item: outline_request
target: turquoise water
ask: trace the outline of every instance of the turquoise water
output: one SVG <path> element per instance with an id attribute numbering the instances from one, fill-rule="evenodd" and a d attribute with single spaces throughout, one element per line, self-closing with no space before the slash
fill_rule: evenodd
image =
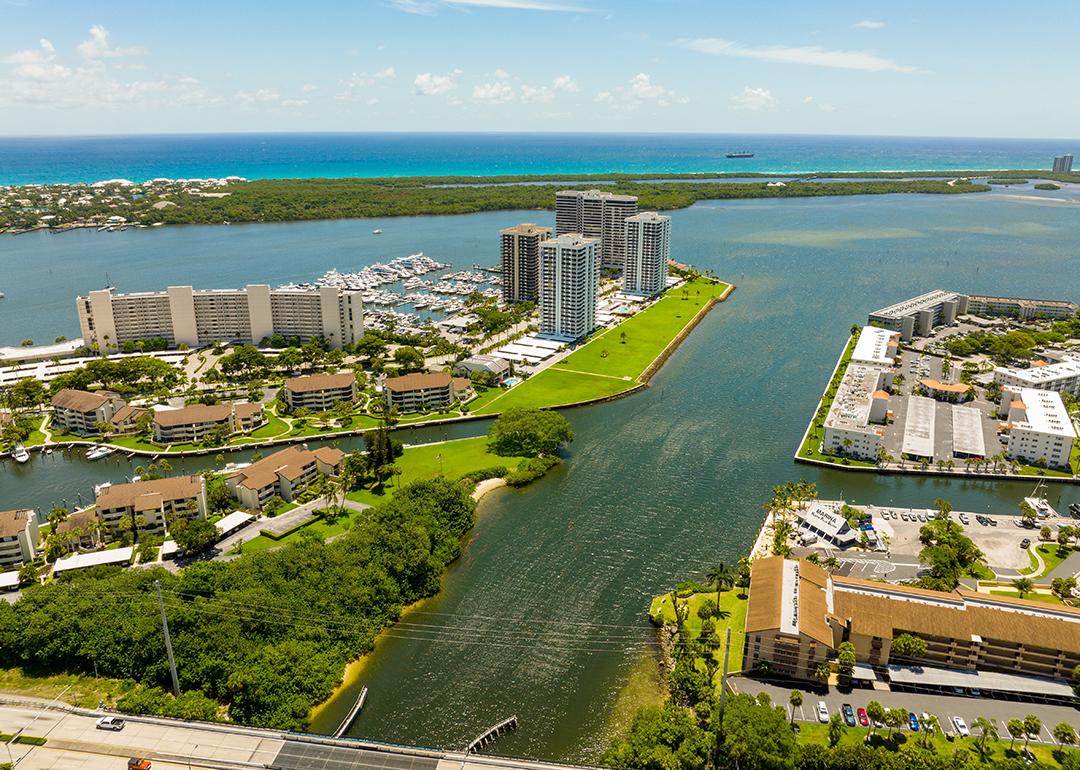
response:
<path id="1" fill-rule="evenodd" d="M 196 178 L 237 175 L 252 179 L 275 178 L 589 173 L 606 172 L 695 172 L 699 171 L 804 173 L 816 171 L 1049 168 L 1055 155 L 1080 150 L 1080 142 L 1073 140 L 722 134 L 538 134 L 512 133 L 470 134 L 351 133 L 347 134 L 255 134 L 47 137 L 0 137 L 0 184 L 87 182 L 117 178 L 141 181 L 157 177 Z M 753 159 L 726 159 L 726 153 L 739 150 L 754 151 Z"/>
<path id="2" fill-rule="evenodd" d="M 771 486 L 803 476 L 817 482 L 823 495 L 928 507 L 936 497 L 948 497 L 959 510 L 1012 512 L 1031 484 L 849 474 L 794 464 L 793 453 L 850 326 L 881 305 L 937 287 L 1080 300 L 1080 205 L 1065 202 L 1075 191 L 1029 201 L 1026 190 L 967 196 L 909 196 L 704 202 L 673 214 L 673 255 L 736 283 L 739 288 L 692 333 L 645 392 L 617 402 L 568 412 L 576 435 L 568 463 L 526 492 L 496 491 L 484 504 L 463 556 L 449 571 L 442 594 L 386 637 L 362 676 L 370 697 L 351 734 L 386 741 L 459 748 L 497 720 L 516 713 L 522 726 L 492 748 L 501 754 L 593 761 L 610 737 L 610 710 L 630 671 L 651 654 L 645 610 L 651 596 L 721 560 L 732 564 L 753 540 Z M 37 305 L 67 313 L 73 292 L 109 269 L 112 282 L 125 289 L 158 287 L 178 279 L 202 285 L 235 285 L 248 280 L 276 281 L 421 249 L 470 264 L 494 259 L 497 229 L 534 215 L 511 213 L 392 220 L 380 242 L 370 237 L 371 222 L 351 221 L 221 228 L 197 227 L 106 234 L 76 233 L 0 239 L 4 281 L 32 290 L 19 314 L 0 316 L 0 323 L 62 331 Z M 13 474 L 10 464 L 0 470 L 0 508 L 46 502 L 88 486 L 97 471 L 84 461 L 42 458 Z M 1080 499 L 1076 486 L 1051 485 L 1050 500 L 1061 505 Z M 316 728 L 336 723 L 355 695 L 350 690 Z"/>

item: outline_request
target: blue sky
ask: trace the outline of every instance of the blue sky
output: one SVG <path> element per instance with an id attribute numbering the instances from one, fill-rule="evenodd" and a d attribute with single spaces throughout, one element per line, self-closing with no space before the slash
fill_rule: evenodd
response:
<path id="1" fill-rule="evenodd" d="M 666 131 L 1053 137 L 1080 136 L 1080 55 L 1076 44 L 1080 2 L 1045 0 L 1034 9 L 1015 2 L 731 2 L 723 0 L 375 0 L 354 2 L 217 0 L 174 3 L 67 0 L 0 0 L 0 135 L 249 131 Z"/>

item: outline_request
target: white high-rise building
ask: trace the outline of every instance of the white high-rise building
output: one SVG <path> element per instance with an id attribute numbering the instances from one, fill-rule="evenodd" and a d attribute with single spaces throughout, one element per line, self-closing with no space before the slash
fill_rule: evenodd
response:
<path id="1" fill-rule="evenodd" d="M 624 292 L 649 296 L 659 294 L 666 286 L 671 237 L 671 218 L 652 212 L 643 212 L 626 219 L 626 254 L 623 277 Z"/>
<path id="2" fill-rule="evenodd" d="M 596 326 L 596 310 L 599 281 L 600 255 L 600 240 L 587 237 L 572 232 L 540 243 L 540 330 L 543 335 L 569 341 L 580 339 L 590 333 Z"/>
<path id="3" fill-rule="evenodd" d="M 1009 432 L 1006 451 L 1007 458 L 1031 464 L 1068 468 L 1070 461 L 1073 444 L 1078 436 L 1059 392 L 1026 388 L 1012 389 L 1003 389 L 999 413 L 1006 415 Z"/>
<path id="4" fill-rule="evenodd" d="M 1063 154 L 1065 155 L 1055 157 L 1052 169 L 1053 173 L 1071 173 L 1072 169 L 1073 157 L 1071 154 Z"/>
<path id="5" fill-rule="evenodd" d="M 87 345 L 97 344 L 102 353 L 118 350 L 125 342 L 161 337 L 170 348 L 183 344 L 194 347 L 219 341 L 258 344 L 262 339 L 277 334 L 306 340 L 323 338 L 336 348 L 357 342 L 363 335 L 363 305 L 360 292 L 333 287 L 320 287 L 316 289 L 273 289 L 267 285 L 249 285 L 242 289 L 195 290 L 190 286 L 173 286 L 162 292 L 119 294 L 108 289 L 93 291 L 76 299 L 81 332 Z"/>
<path id="6" fill-rule="evenodd" d="M 556 236 L 577 232 L 587 237 L 600 239 L 600 254 L 603 266 L 622 269 L 625 259 L 625 219 L 638 213 L 637 196 L 620 195 L 598 190 L 583 191 L 561 191 L 556 194 Z"/>

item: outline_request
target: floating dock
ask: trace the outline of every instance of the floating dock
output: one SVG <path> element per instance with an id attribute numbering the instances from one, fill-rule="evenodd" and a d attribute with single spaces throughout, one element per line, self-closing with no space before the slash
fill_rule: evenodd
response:
<path id="1" fill-rule="evenodd" d="M 518 725 L 518 721 L 516 716 L 511 716 L 497 724 L 479 736 L 469 744 L 466 753 L 471 754 L 482 748 L 495 740 L 502 734 L 516 729 Z"/>
<path id="2" fill-rule="evenodd" d="M 368 691 L 366 686 L 362 688 L 357 700 L 335 732 L 333 737 L 337 738 L 341 738 L 358 716 L 364 705 Z"/>

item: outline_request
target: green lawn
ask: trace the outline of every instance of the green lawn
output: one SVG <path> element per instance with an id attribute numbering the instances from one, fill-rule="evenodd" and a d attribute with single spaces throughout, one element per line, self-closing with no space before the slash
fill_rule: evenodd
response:
<path id="1" fill-rule="evenodd" d="M 100 699 L 113 704 L 121 692 L 121 681 L 112 679 L 78 674 L 53 674 L 35 675 L 18 668 L 0 668 L 0 692 L 20 694 L 29 697 L 44 700 L 52 700 L 58 698 L 65 702 L 86 708 L 96 708 Z"/>
<path id="2" fill-rule="evenodd" d="M 730 614 L 725 618 L 716 619 L 716 634 L 723 641 L 727 629 L 731 628 L 731 639 L 729 665 L 729 673 L 742 671 L 742 658 L 745 635 L 747 601 L 745 589 L 735 588 L 721 593 L 721 610 Z M 683 600 L 689 603 L 689 612 L 686 622 L 686 627 L 695 638 L 701 634 L 702 619 L 697 615 L 697 609 L 707 602 L 715 605 L 716 592 L 694 594 Z M 675 623 L 675 616 L 670 593 L 654 597 L 650 605 L 650 617 L 665 623 Z M 722 647 L 714 653 L 722 664 L 724 651 Z"/>
<path id="3" fill-rule="evenodd" d="M 332 522 L 328 522 L 320 518 L 315 519 L 305 526 L 278 540 L 261 535 L 246 543 L 241 547 L 244 553 L 268 550 L 298 541 L 302 533 L 311 532 L 317 535 L 324 540 L 341 534 L 349 530 L 356 519 L 362 516 L 362 512 L 349 510 Z"/>
<path id="4" fill-rule="evenodd" d="M 287 431 L 288 427 L 287 423 L 280 418 L 274 415 L 270 415 L 266 423 L 250 433 L 242 439 L 236 439 L 237 441 L 250 440 L 267 439 L 272 438 Z"/>
<path id="5" fill-rule="evenodd" d="M 729 286 L 700 278 L 686 284 L 687 296 L 683 298 L 683 286 L 673 289 L 653 305 L 615 327 L 603 331 L 565 359 L 502 394 L 484 394 L 470 405 L 473 414 L 494 414 L 513 407 L 538 408 L 559 406 L 613 395 L 634 387 L 645 370 L 712 297 L 719 297 Z"/>
<path id="6" fill-rule="evenodd" d="M 1065 604 L 1058 596 L 1050 594 L 1027 592 L 1022 599 L 1038 601 L 1053 604 Z M 993 589 L 989 592 L 994 595 L 1016 598 L 1021 598 L 1017 590 L 1001 589 Z"/>
<path id="7" fill-rule="evenodd" d="M 1043 543 L 1035 547 L 1045 566 L 1041 571 L 1037 570 L 1037 565 L 1034 555 L 1029 554 L 1031 561 L 1031 572 L 1025 573 L 1026 577 L 1034 579 L 1045 577 L 1064 561 L 1075 549 L 1070 546 L 1061 547 L 1056 543 Z"/>

